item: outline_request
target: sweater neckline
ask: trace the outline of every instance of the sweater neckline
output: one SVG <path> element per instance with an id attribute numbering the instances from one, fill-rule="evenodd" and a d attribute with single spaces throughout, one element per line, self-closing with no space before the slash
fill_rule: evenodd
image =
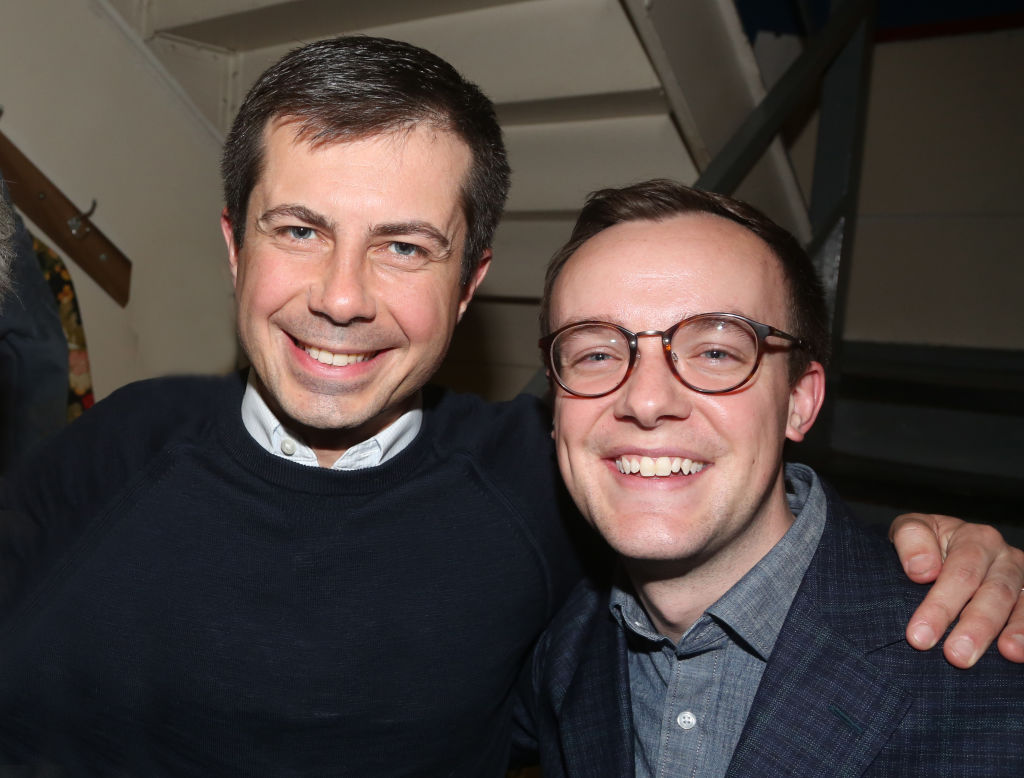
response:
<path id="1" fill-rule="evenodd" d="M 431 454 L 433 448 L 430 439 L 435 426 L 433 409 L 424 408 L 423 422 L 417 435 L 404 450 L 380 465 L 358 470 L 340 471 L 294 463 L 267 451 L 254 440 L 244 426 L 241 414 L 241 405 L 245 382 L 244 374 L 226 395 L 223 405 L 218 409 L 216 431 L 217 443 L 225 448 L 233 462 L 251 475 L 280 488 L 303 493 L 332 494 L 372 493 L 406 481 L 413 470 L 417 470 Z"/>

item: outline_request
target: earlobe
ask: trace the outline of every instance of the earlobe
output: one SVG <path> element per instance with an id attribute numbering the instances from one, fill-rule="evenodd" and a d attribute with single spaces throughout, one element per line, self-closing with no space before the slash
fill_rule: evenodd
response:
<path id="1" fill-rule="evenodd" d="M 801 441 L 812 427 L 824 401 L 825 391 L 825 370 L 819 362 L 811 362 L 800 377 L 793 385 L 790 393 L 786 433 L 786 437 L 795 442 Z"/>
<path id="2" fill-rule="evenodd" d="M 492 253 L 491 249 L 486 249 L 482 255 L 480 261 L 469 280 L 461 290 L 457 321 L 460 321 L 464 314 L 476 290 L 485 277 L 489 269 L 492 257 Z"/>

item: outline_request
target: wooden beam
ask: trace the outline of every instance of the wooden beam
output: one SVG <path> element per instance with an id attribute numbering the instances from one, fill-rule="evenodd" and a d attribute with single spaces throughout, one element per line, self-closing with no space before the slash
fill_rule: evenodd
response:
<path id="1" fill-rule="evenodd" d="M 130 260 L 93 224 L 85 213 L 74 205 L 4 134 L 0 132 L 0 169 L 7 183 L 14 204 L 123 308 L 128 302 L 132 266 Z"/>

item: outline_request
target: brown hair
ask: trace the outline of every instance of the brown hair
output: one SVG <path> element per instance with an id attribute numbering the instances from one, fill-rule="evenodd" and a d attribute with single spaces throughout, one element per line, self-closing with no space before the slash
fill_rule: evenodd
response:
<path id="1" fill-rule="evenodd" d="M 283 117 L 296 118 L 299 136 L 315 145 L 362 139 L 372 135 L 406 129 L 422 122 L 455 134 L 469 146 L 473 161 L 466 181 L 462 183 L 461 201 L 468 228 L 463 260 L 463 282 L 467 281 L 491 242 L 508 193 L 510 173 L 502 136 L 491 101 L 473 84 L 465 80 L 451 65 L 428 51 L 403 42 L 366 36 L 349 36 L 315 42 L 292 51 L 265 72 L 250 89 L 227 136 L 221 166 L 227 211 L 236 246 L 242 247 L 248 199 L 262 172 L 265 128 L 271 120 Z"/>
<path id="2" fill-rule="evenodd" d="M 706 213 L 734 221 L 757 235 L 771 250 L 778 260 L 789 292 L 793 335 L 804 341 L 806 348 L 791 349 L 790 376 L 794 381 L 812 360 L 826 364 L 830 345 L 827 311 L 822 287 L 810 258 L 793 236 L 750 205 L 723 195 L 696 189 L 665 179 L 655 179 L 620 188 L 603 189 L 589 195 L 580 213 L 568 242 L 554 254 L 547 268 L 540 313 L 541 335 L 550 332 L 550 301 L 554 284 L 565 264 L 585 242 L 607 228 L 620 223 L 645 220 L 658 221 L 684 214 Z"/>

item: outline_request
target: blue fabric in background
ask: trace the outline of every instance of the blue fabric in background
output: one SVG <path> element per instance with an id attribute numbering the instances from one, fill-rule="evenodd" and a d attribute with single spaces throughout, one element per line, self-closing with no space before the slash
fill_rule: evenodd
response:
<path id="1" fill-rule="evenodd" d="M 68 349 L 56 302 L 39 266 L 31 238 L 20 216 L 15 212 L 14 255 L 11 268 L 12 288 L 0 303 L 0 473 L 45 438 L 60 430 L 66 424 L 68 396 Z M 9 204 L 10 196 L 6 184 L 0 174 L 0 196 Z"/>
<path id="2" fill-rule="evenodd" d="M 1024 9 L 1020 0 L 878 0 L 877 32 L 882 37 L 905 29 L 943 26 L 952 29 L 957 25 L 969 25 L 988 20 L 997 26 L 1019 26 Z M 736 6 L 748 39 L 753 43 L 760 31 L 801 36 L 822 28 L 828 20 L 831 8 L 837 5 L 833 0 L 803 0 L 813 31 L 804 30 L 799 15 L 799 0 L 736 0 Z"/>

